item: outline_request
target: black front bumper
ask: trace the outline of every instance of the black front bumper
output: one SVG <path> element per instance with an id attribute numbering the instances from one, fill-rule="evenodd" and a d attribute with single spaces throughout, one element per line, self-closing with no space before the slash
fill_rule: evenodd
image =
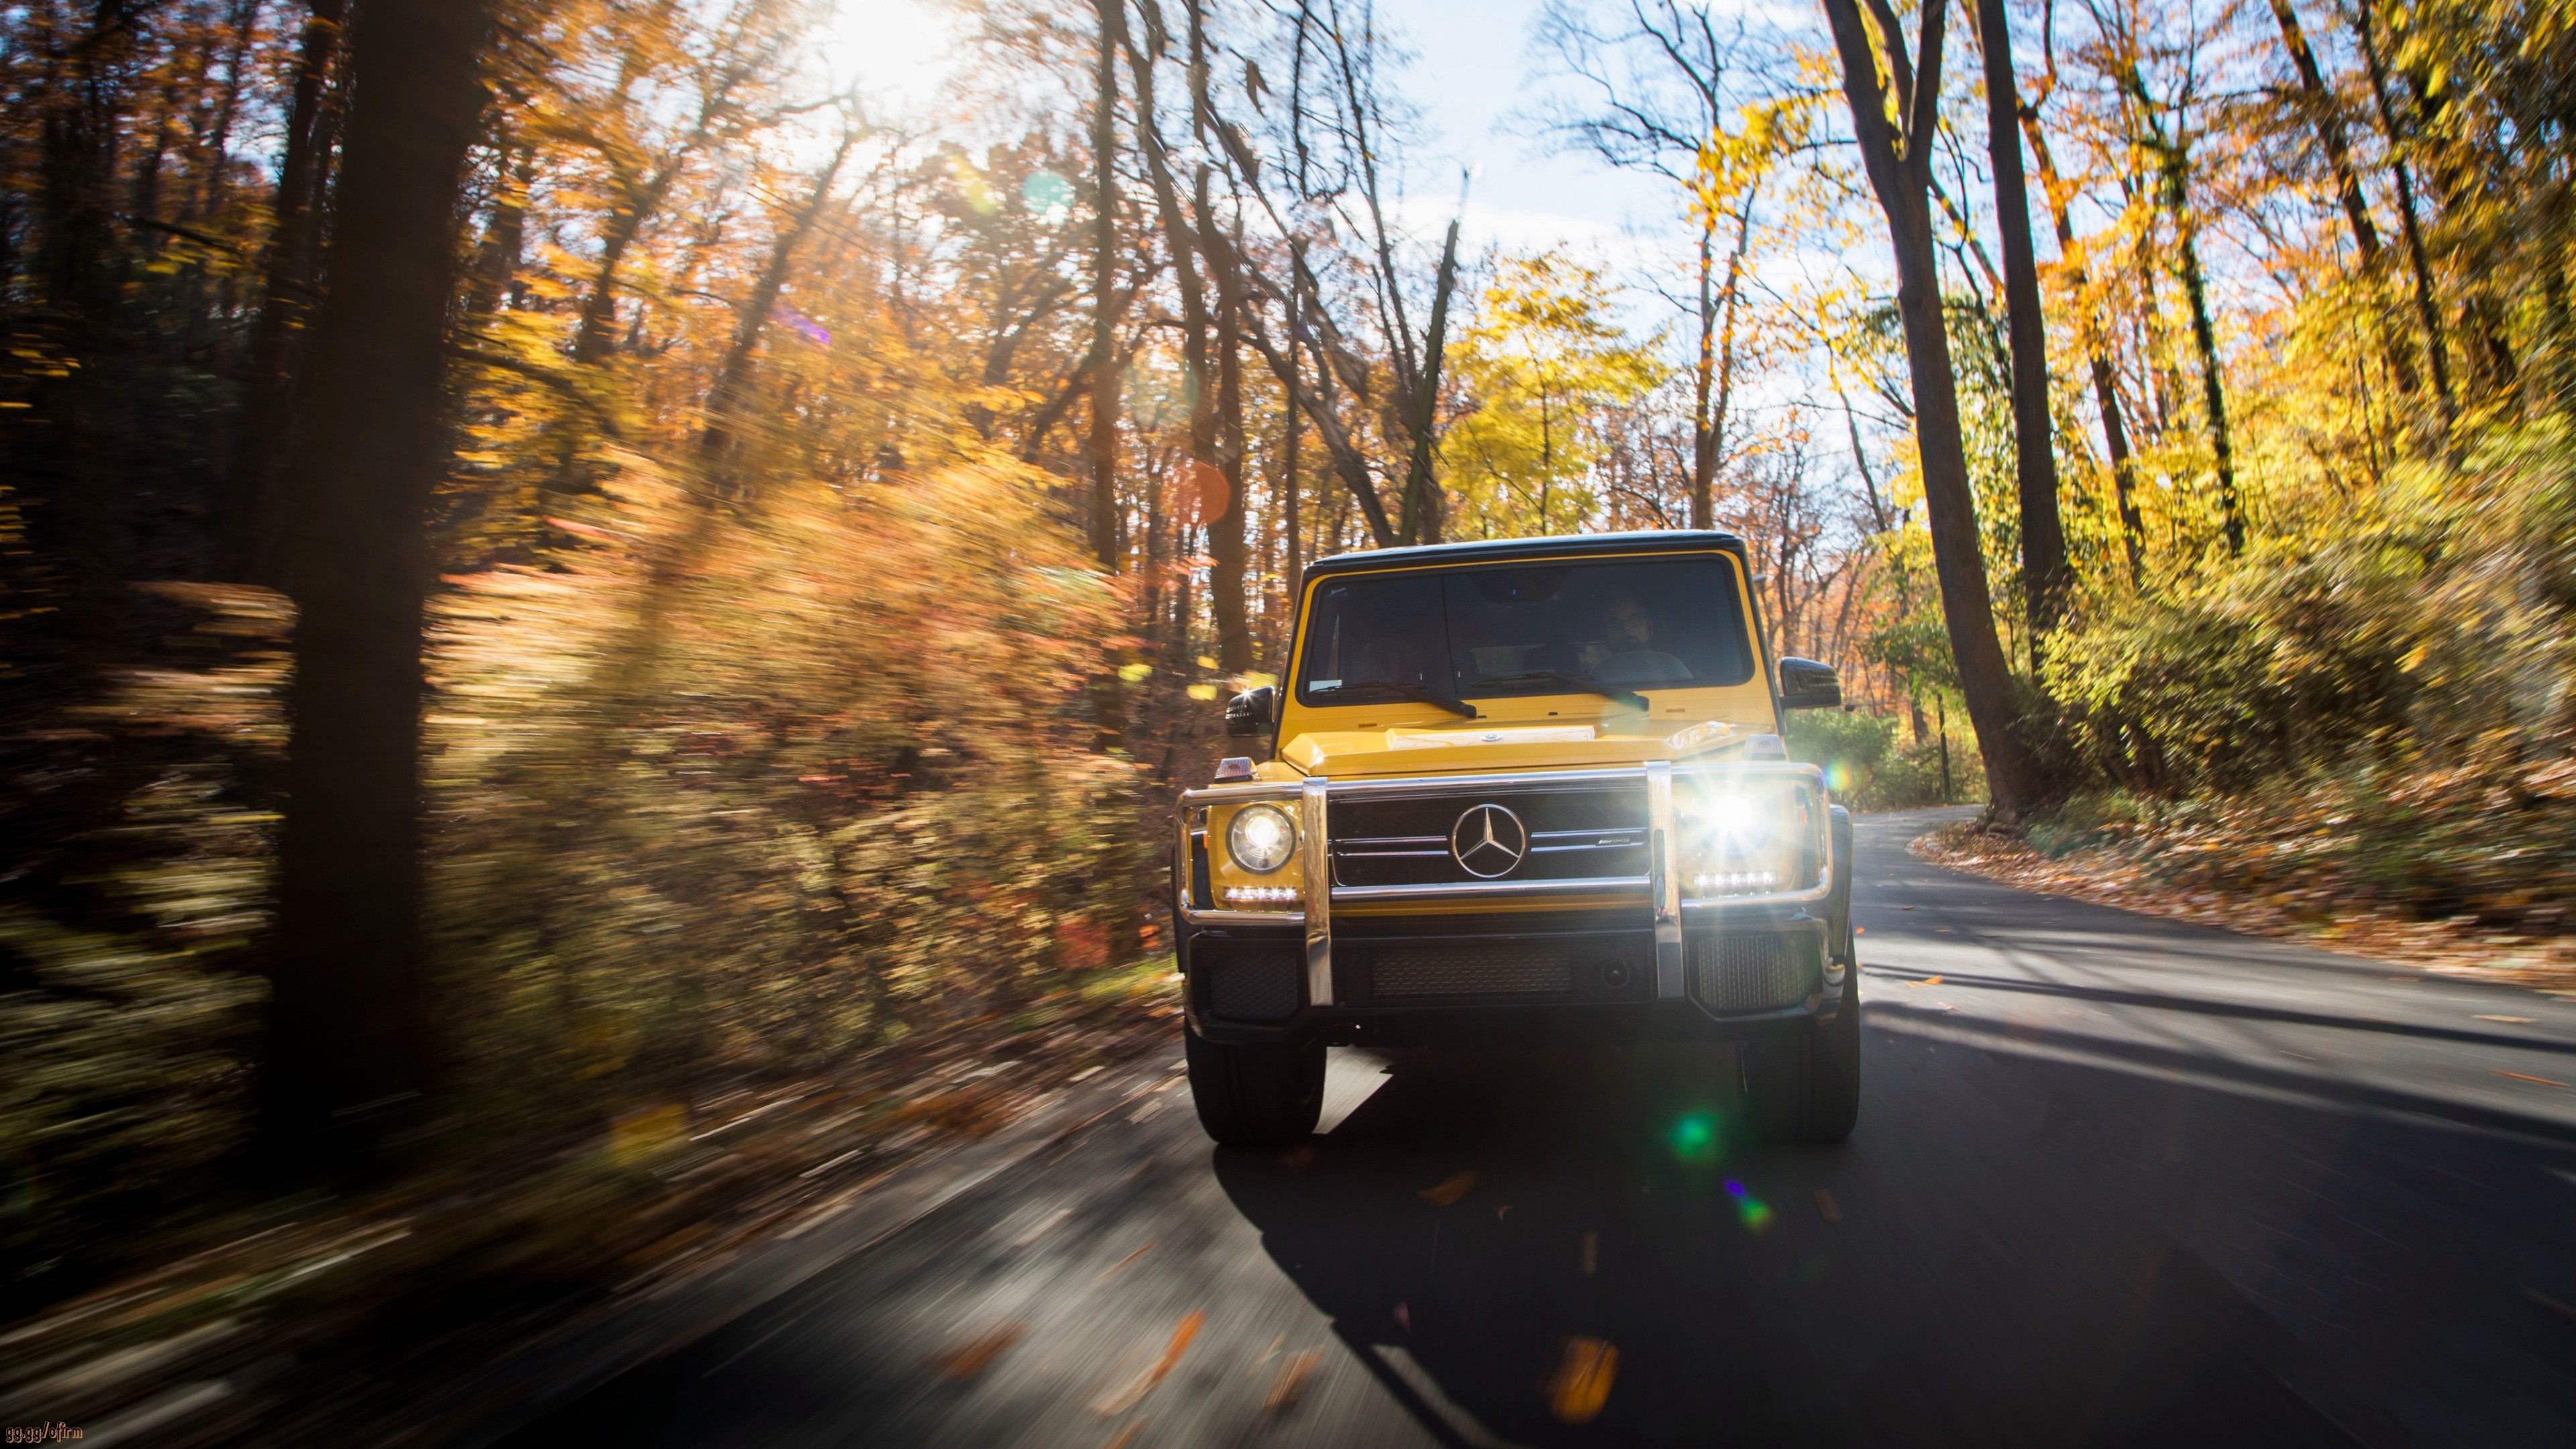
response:
<path id="1" fill-rule="evenodd" d="M 1797 906 L 1693 913 L 1683 934 L 1684 990 L 1678 997 L 1656 994 L 1654 931 L 1626 911 L 1537 915 L 1518 912 L 1397 918 L 1347 916 L 1337 923 L 1332 946 L 1332 1002 L 1316 1007 L 1306 991 L 1299 926 L 1181 925 L 1177 942 L 1191 1029 L 1210 1042 L 1236 1044 L 1291 1041 L 1390 1045 L 1599 1037 L 1621 1040 L 1726 1040 L 1757 1036 L 1829 1014 L 1842 995 L 1827 919 Z"/>

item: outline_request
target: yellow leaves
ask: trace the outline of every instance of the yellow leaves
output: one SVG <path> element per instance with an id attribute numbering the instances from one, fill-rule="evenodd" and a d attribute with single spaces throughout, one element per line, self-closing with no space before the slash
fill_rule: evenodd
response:
<path id="1" fill-rule="evenodd" d="M 1755 191 L 1781 159 L 1805 143 L 1810 105 L 1804 98 L 1787 98 L 1739 107 L 1737 130 L 1731 135 L 1721 125 L 1702 142 L 1696 161 L 1692 201 L 1695 213 L 1704 224 L 1712 224 L 1717 217 L 1732 215 L 1738 202 Z"/>
<path id="2" fill-rule="evenodd" d="M 635 1109 L 612 1121 L 607 1144 L 610 1160 L 620 1167 L 634 1166 L 673 1149 L 686 1140 L 688 1109 L 683 1103 L 666 1103 Z"/>
<path id="3" fill-rule="evenodd" d="M 1121 681 L 1129 685 L 1140 684 L 1154 673 L 1152 665 L 1138 661 L 1122 665 L 1117 672 Z"/>
<path id="4" fill-rule="evenodd" d="M 1193 684 L 1186 687 L 1187 698 L 1199 701 L 1213 701 L 1217 696 L 1217 687 L 1212 684 Z"/>

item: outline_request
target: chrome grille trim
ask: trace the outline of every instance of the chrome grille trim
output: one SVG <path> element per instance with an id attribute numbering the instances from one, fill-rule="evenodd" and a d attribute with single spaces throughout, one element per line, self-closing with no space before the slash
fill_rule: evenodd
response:
<path id="1" fill-rule="evenodd" d="M 1541 772 L 1473 774 L 1330 782 L 1322 777 L 1221 785 L 1182 792 L 1175 832 L 1174 893 L 1184 919 L 1195 925 L 1302 925 L 1308 940 L 1310 1001 L 1330 1004 L 1330 906 L 1336 902 L 1478 903 L 1499 899 L 1599 894 L 1621 906 L 1652 904 L 1651 875 L 1618 875 L 1549 880 L 1510 879 L 1433 885 L 1333 886 L 1331 864 L 1341 848 L 1328 837 L 1325 806 L 1329 800 L 1452 798 L 1463 804 L 1498 793 L 1587 792 L 1642 787 L 1651 773 L 1643 767 Z M 1188 894 L 1192 817 L 1211 805 L 1263 801 L 1298 801 L 1307 908 L 1299 911 L 1253 912 L 1199 908 Z M 1679 902 L 1679 917 L 1690 922 L 1745 908 L 1815 905 L 1829 897 L 1835 864 L 1823 774 L 1815 766 L 1772 762 L 1716 761 L 1663 767 L 1674 777 L 1717 775 L 1798 780 L 1816 792 L 1816 881 L 1807 888 Z"/>

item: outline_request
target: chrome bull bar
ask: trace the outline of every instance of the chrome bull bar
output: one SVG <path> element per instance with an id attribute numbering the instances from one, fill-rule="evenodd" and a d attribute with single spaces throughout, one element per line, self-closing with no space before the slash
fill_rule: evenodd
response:
<path id="1" fill-rule="evenodd" d="M 1325 777 L 1220 785 L 1182 792 L 1175 818 L 1173 890 L 1176 911 L 1189 926 L 1301 927 L 1308 1002 L 1317 1006 L 1332 1005 L 1332 910 L 1335 905 L 1406 903 L 1433 906 L 1545 901 L 1554 898 L 1612 899 L 1613 907 L 1645 907 L 1654 932 L 1656 993 L 1659 1000 L 1684 997 L 1683 927 L 1729 910 L 1817 905 L 1830 897 L 1836 864 L 1827 790 L 1820 767 L 1781 762 L 1653 763 L 1636 768 L 1431 776 L 1335 781 Z M 1646 874 L 1526 881 L 1492 880 L 1415 885 L 1335 886 L 1326 810 L 1333 799 L 1424 799 L 1498 792 L 1571 791 L 1644 786 L 1649 866 Z M 1709 777 L 1798 781 L 1816 792 L 1812 847 L 1818 866 L 1814 884 L 1795 889 L 1685 900 L 1676 857 L 1675 782 Z M 1302 909 L 1246 910 L 1200 906 L 1195 901 L 1194 845 L 1207 851 L 1212 898 L 1218 843 L 1192 821 L 1213 806 L 1295 801 Z"/>

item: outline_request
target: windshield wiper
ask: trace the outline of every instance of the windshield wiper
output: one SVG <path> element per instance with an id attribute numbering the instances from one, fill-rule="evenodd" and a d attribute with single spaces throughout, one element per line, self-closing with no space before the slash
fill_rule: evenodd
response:
<path id="1" fill-rule="evenodd" d="M 1548 670 L 1540 670 L 1478 680 L 1479 686 L 1549 683 L 1605 697 L 1641 710 L 1648 708 L 1648 702 L 1644 696 L 1632 690 L 1599 682 L 1591 676 Z"/>
<path id="2" fill-rule="evenodd" d="M 1380 692 L 1432 705 L 1443 710 L 1469 718 L 1482 718 L 1481 712 L 1474 706 L 1420 684 L 1395 680 L 1342 681 L 1330 690 L 1312 690 L 1316 693 L 1349 694 L 1363 692 Z"/>

